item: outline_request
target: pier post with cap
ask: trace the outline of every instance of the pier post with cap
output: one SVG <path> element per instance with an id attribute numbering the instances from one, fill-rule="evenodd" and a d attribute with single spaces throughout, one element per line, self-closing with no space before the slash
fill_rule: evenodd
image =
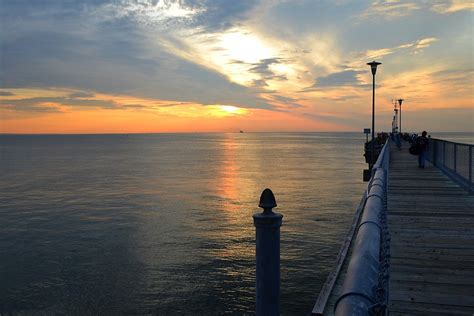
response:
<path id="1" fill-rule="evenodd" d="M 279 315 L 280 311 L 280 230 L 283 215 L 272 212 L 272 208 L 277 206 L 275 198 L 271 190 L 267 188 L 262 193 L 260 198 L 259 207 L 263 209 L 263 213 L 253 214 L 254 223 L 256 230 L 256 316 L 267 315 Z"/>

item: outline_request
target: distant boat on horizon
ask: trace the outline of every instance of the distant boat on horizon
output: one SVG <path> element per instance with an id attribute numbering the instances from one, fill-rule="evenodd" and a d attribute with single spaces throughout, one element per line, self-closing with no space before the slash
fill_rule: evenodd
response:
<path id="1" fill-rule="evenodd" d="M 242 130 L 240 130 L 240 133 L 244 133 L 244 131 Z"/>

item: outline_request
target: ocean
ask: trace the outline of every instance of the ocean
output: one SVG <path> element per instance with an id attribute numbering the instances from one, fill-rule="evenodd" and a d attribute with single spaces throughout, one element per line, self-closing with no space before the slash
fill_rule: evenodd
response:
<path id="1" fill-rule="evenodd" d="M 309 313 L 334 262 L 366 185 L 362 181 L 362 170 L 367 167 L 363 155 L 365 136 L 361 133 L 235 133 L 231 134 L 152 134 L 104 135 L 0 135 L 0 313 L 121 314 L 194 315 L 253 314 L 255 307 L 255 231 L 251 214 L 262 211 L 257 207 L 261 191 L 267 187 L 273 190 L 278 206 L 275 211 L 284 215 L 281 231 L 281 309 L 283 315 L 300 315 Z"/>
<path id="2" fill-rule="evenodd" d="M 449 141 L 467 144 L 474 144 L 474 132 L 434 132 L 429 135 L 435 138 Z"/>

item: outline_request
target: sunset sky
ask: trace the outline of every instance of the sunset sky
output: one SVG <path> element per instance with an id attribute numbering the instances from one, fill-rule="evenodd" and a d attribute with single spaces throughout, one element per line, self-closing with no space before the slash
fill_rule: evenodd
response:
<path id="1" fill-rule="evenodd" d="M 110 133 L 278 131 L 360 131 L 371 124 L 372 77 L 366 63 L 375 60 L 382 63 L 377 72 L 377 130 L 390 130 L 393 111 L 392 99 L 403 98 L 403 130 L 408 131 L 474 131 L 474 88 L 473 21 L 474 3 L 470 0 L 387 0 L 367 1 L 345 0 L 226 0 L 139 1 L 0 0 L 0 133 Z"/>

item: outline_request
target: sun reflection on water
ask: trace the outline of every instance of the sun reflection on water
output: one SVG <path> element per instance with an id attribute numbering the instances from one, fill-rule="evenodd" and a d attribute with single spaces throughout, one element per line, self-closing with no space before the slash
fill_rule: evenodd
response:
<path id="1" fill-rule="evenodd" d="M 228 202 L 223 204 L 223 211 L 234 211 L 238 209 L 236 203 L 235 203 L 238 199 L 237 188 L 238 168 L 237 163 L 236 156 L 238 148 L 234 136 L 228 134 L 224 140 L 222 148 L 224 157 L 219 174 L 220 175 L 219 180 L 220 180 L 219 185 L 217 189 L 221 196 L 225 198 Z"/>
<path id="2" fill-rule="evenodd" d="M 252 146 L 242 147 L 241 138 L 246 136 L 235 134 L 226 134 L 221 144 L 222 157 L 222 161 L 218 169 L 217 183 L 215 189 L 218 196 L 218 203 L 215 210 L 220 219 L 219 227 L 207 232 L 208 236 L 220 241 L 226 240 L 225 246 L 210 250 L 210 255 L 223 261 L 235 263 L 229 265 L 224 268 L 227 274 L 232 277 L 248 275 L 248 271 L 243 270 L 245 266 L 237 263 L 254 259 L 254 231 L 252 223 L 252 214 L 255 210 L 255 205 L 251 205 L 248 201 L 252 201 L 250 196 L 255 189 L 255 182 L 245 176 L 246 160 L 242 158 L 247 156 L 247 150 L 253 150 Z"/>

